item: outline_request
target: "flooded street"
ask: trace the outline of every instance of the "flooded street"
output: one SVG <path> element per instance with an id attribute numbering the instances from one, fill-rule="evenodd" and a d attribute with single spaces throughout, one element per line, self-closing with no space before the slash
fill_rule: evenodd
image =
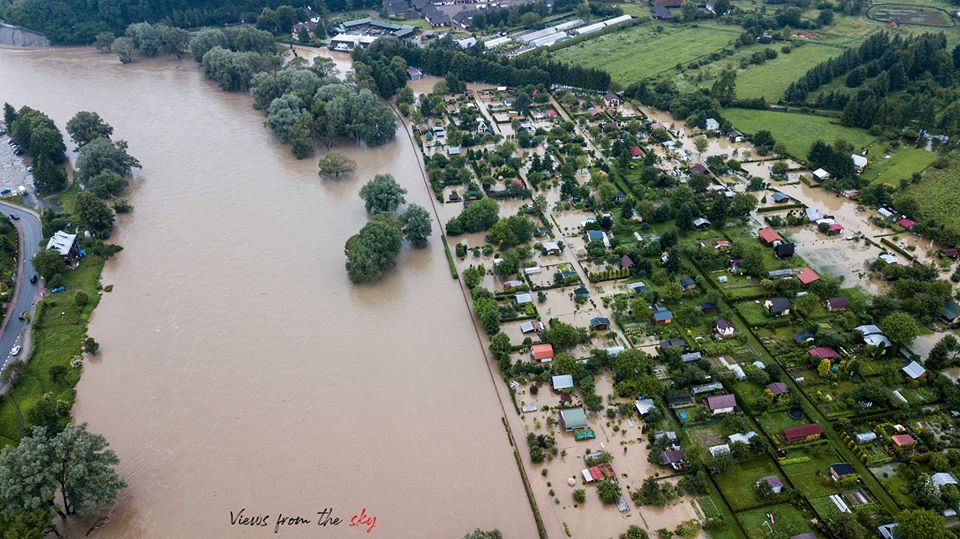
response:
<path id="1" fill-rule="evenodd" d="M 128 195 L 136 211 L 121 218 L 114 238 L 125 250 L 107 265 L 102 284 L 115 286 L 95 312 L 89 333 L 102 344 L 101 354 L 86 365 L 74 411 L 75 420 L 106 436 L 121 459 L 120 472 L 129 485 L 106 525 L 90 537 L 271 537 L 277 513 L 311 519 L 315 524 L 281 529 L 280 537 L 361 537 L 365 528 L 316 528 L 317 512 L 328 508 L 346 521 L 363 509 L 378 520 L 371 535 L 385 538 L 458 537 L 477 527 L 501 529 L 506 537 L 536 537 L 533 519 L 501 419 L 501 409 L 459 286 L 450 276 L 436 224 L 429 248 L 415 251 L 406 246 L 395 270 L 375 286 L 351 286 L 344 269 L 343 243 L 367 221 L 358 189 L 376 173 L 391 172 L 408 191 L 407 200 L 431 208 L 413 147 L 402 130 L 394 143 L 368 150 L 349 144 L 338 149 L 359 163 L 353 178 L 323 182 L 316 174 L 317 155 L 297 162 L 269 131 L 246 93 L 226 94 L 205 79 L 193 60 L 154 59 L 122 67 L 114 56 L 85 49 L 28 52 L 0 50 L 0 100 L 34 107 L 49 114 L 61 129 L 76 110 L 98 111 L 145 167 Z M 231 527 L 230 511 L 270 516 L 270 528 Z M 90 523 L 72 529 L 72 537 L 84 534 Z"/>

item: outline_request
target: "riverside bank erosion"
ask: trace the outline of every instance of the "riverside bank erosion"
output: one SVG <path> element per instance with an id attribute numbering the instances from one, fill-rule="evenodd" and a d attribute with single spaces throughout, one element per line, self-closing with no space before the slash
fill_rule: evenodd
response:
<path id="1" fill-rule="evenodd" d="M 367 150 L 348 143 L 337 149 L 360 164 L 353 178 L 324 182 L 317 177 L 315 158 L 297 162 L 267 128 L 248 95 L 224 93 L 207 80 L 192 60 L 144 59 L 123 67 L 113 55 L 82 49 L 38 51 L 0 50 L 0 93 L 13 102 L 29 102 L 63 125 L 82 102 L 124 133 L 147 178 L 130 193 L 137 218 L 122 217 L 113 239 L 126 248 L 106 265 L 103 282 L 115 286 L 98 307 L 89 331 L 103 344 L 99 358 L 86 365 L 73 416 L 107 437 L 121 459 L 120 471 L 128 485 L 99 537 L 250 536 L 250 531 L 230 526 L 228 516 L 240 499 L 247 508 L 302 508 L 305 498 L 343 509 L 346 527 L 359 500 L 378 519 L 372 533 L 390 537 L 457 537 L 475 528 L 499 528 L 509 537 L 536 537 L 534 524 L 473 327 L 449 272 L 441 241 L 434 239 L 428 249 L 403 251 L 397 270 L 376 286 L 351 286 L 343 267 L 343 243 L 368 219 L 356 192 L 375 173 L 391 173 L 408 191 L 408 201 L 428 206 L 415 150 L 403 133 L 392 143 Z M 317 537 L 312 524 L 283 529 L 288 537 Z M 76 523 L 73 533 L 84 534 L 92 522 Z M 69 86 L 70 100 L 59 89 Z"/>

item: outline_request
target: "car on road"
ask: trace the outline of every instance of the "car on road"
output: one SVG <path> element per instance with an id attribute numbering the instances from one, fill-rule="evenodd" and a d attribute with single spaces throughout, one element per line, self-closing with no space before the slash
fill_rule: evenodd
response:
<path id="1" fill-rule="evenodd" d="M 65 287 L 62 285 L 56 287 L 51 290 L 51 293 L 60 293 L 65 291 Z"/>
<path id="2" fill-rule="evenodd" d="M 15 221 L 20 220 L 20 217 L 15 214 L 11 213 L 12 214 L 9 214 L 10 219 Z"/>
<path id="3" fill-rule="evenodd" d="M 28 311 L 22 311 L 19 316 L 19 319 L 22 320 L 26 320 L 29 316 L 29 315 Z"/>
<path id="4" fill-rule="evenodd" d="M 10 354 L 13 356 L 18 356 L 21 351 L 21 346 L 19 345 L 15 345 L 11 350 Z"/>
<path id="5" fill-rule="evenodd" d="M 31 173 L 33 172 L 33 168 L 32 166 L 28 166 L 26 170 Z"/>
<path id="6" fill-rule="evenodd" d="M 0 195 L 6 195 L 11 193 L 12 191 L 12 189 L 8 188 L 5 187 L 5 188 L 0 189 Z"/>
<path id="7" fill-rule="evenodd" d="M 31 277 L 30 282 L 32 284 L 36 284 L 38 280 L 38 276 L 35 274 Z"/>

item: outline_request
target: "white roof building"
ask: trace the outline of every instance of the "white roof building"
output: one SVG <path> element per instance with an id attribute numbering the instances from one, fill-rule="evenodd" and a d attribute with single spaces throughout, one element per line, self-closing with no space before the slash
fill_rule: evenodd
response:
<path id="1" fill-rule="evenodd" d="M 821 168 L 818 168 L 811 173 L 817 179 L 822 181 L 830 178 L 831 174 L 827 171 Z"/>
<path id="2" fill-rule="evenodd" d="M 957 485 L 960 484 L 955 477 L 951 474 L 947 472 L 941 472 L 932 474 L 931 479 L 938 487 L 949 484 Z"/>
<path id="3" fill-rule="evenodd" d="M 62 231 L 58 231 L 48 240 L 47 249 L 53 249 L 58 251 L 61 256 L 69 256 L 76 242 L 77 234 L 69 234 Z"/>
<path id="4" fill-rule="evenodd" d="M 863 169 L 867 166 L 868 162 L 867 158 L 863 156 L 855 154 L 852 154 L 851 157 L 855 167 L 859 170 Z"/>

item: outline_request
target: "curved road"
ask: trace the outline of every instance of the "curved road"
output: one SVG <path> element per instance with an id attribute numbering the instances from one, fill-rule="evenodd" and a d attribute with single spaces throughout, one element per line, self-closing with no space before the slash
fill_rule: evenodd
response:
<path id="1" fill-rule="evenodd" d="M 18 232 L 18 266 L 13 300 L 8 308 L 3 323 L 0 327 L 0 370 L 4 369 L 11 358 L 10 351 L 16 344 L 25 348 L 20 355 L 29 353 L 29 344 L 23 337 L 31 322 L 19 319 L 19 314 L 26 310 L 32 316 L 35 308 L 34 302 L 42 283 L 31 284 L 30 279 L 35 273 L 32 263 L 32 258 L 39 250 L 42 237 L 42 229 L 40 219 L 34 212 L 0 201 L 0 217 L 8 220 L 11 213 L 21 219 L 12 222 Z"/>

